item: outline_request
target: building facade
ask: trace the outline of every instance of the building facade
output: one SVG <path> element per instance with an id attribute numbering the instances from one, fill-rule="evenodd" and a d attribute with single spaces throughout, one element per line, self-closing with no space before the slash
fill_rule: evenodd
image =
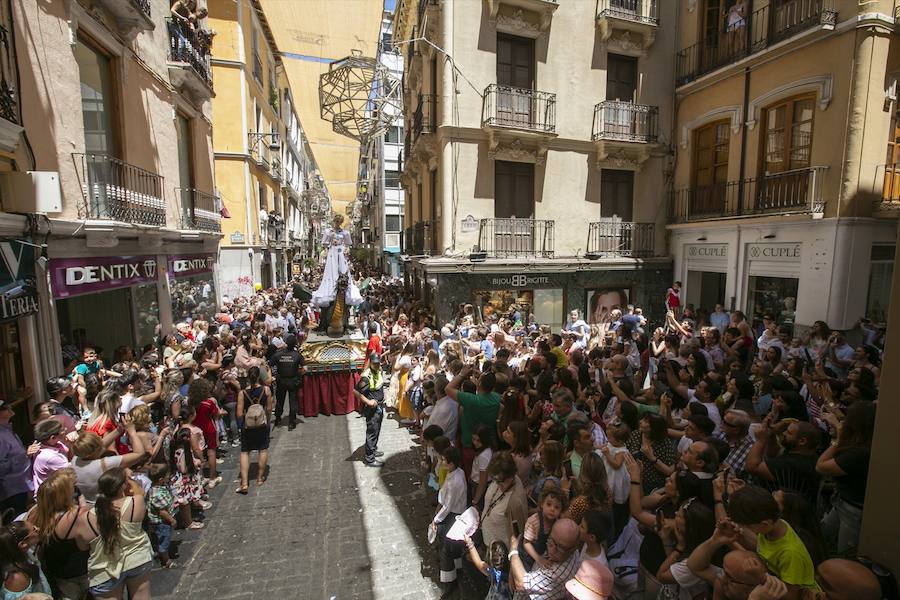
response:
<path id="1" fill-rule="evenodd" d="M 835 329 L 851 329 L 861 316 L 885 322 L 897 234 L 896 209 L 900 195 L 896 179 L 898 46 L 893 1 L 818 0 L 798 1 L 699 0 L 692 3 L 678 3 L 678 49 L 676 69 L 677 142 L 669 227 L 675 277 L 683 281 L 685 301 L 710 310 L 717 301 L 758 321 L 766 313 L 801 330 L 822 319 Z"/>
<path id="2" fill-rule="evenodd" d="M 422 295 L 434 300 L 440 319 L 448 318 L 460 303 L 475 303 L 484 311 L 506 311 L 512 303 L 544 323 L 561 326 L 570 309 L 580 309 L 593 323 L 605 319 L 611 307 L 633 302 L 659 317 L 672 269 L 665 242 L 665 190 L 672 163 L 670 147 L 673 134 L 672 77 L 674 62 L 676 3 L 651 1 L 556 2 L 547 0 L 492 0 L 473 10 L 437 0 L 399 1 L 393 41 L 403 52 L 406 134 L 402 180 L 405 190 L 407 276 Z"/>
<path id="3" fill-rule="evenodd" d="M 398 114 L 392 126 L 386 131 L 370 140 L 362 149 L 360 171 L 360 188 L 357 200 L 359 208 L 353 207 L 358 216 L 353 223 L 354 232 L 359 231 L 359 241 L 371 247 L 371 262 L 389 275 L 397 276 L 401 274 L 403 265 L 400 257 L 402 249 L 405 201 L 400 179 L 401 162 L 405 132 L 404 114 Z M 392 44 L 394 14 L 386 10 L 381 19 L 380 42 L 376 59 L 399 80 L 403 75 L 403 56 Z"/>
<path id="4" fill-rule="evenodd" d="M 193 30 L 171 16 L 166 0 L 94 0 L 90 2 L 53 1 L 12 3 L 12 12 L 3 11 L 0 141 L 0 233 L 6 275 L 0 307 L 4 322 L 0 326 L 0 386 L 5 397 L 14 401 L 22 432 L 28 435 L 29 404 L 44 398 L 43 383 L 47 377 L 68 372 L 84 346 L 95 346 L 108 365 L 123 346 L 139 352 L 180 320 L 212 318 L 217 294 L 213 272 L 217 257 L 221 220 L 214 180 L 211 140 L 210 100 L 214 95 L 209 60 L 211 37 L 203 20 Z"/>
<path id="5" fill-rule="evenodd" d="M 213 74 L 228 93 L 218 95 L 213 102 L 213 115 L 216 132 L 215 140 L 216 182 L 229 217 L 223 234 L 218 273 L 222 293 L 232 297 L 250 294 L 255 287 L 267 288 L 286 283 L 294 272 L 294 264 L 313 253 L 310 235 L 318 228 L 310 220 L 321 220 L 321 205 L 329 202 L 298 116 L 294 96 L 266 16 L 257 0 L 210 0 L 209 21 L 216 32 L 217 51 L 212 61 Z"/>

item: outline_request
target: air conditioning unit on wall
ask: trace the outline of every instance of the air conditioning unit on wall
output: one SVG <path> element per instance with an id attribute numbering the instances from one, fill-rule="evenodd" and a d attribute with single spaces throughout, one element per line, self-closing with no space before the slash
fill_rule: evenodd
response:
<path id="1" fill-rule="evenodd" d="M 0 174 L 0 202 L 4 211 L 18 213 L 57 213 L 62 212 L 59 173 L 50 171 L 31 171 L 27 172 L 8 172 Z"/>

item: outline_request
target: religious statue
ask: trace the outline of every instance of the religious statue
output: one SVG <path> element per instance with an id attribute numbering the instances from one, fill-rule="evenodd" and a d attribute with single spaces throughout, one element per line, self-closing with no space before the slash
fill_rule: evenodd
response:
<path id="1" fill-rule="evenodd" d="M 312 296 L 312 303 L 323 309 L 318 330 L 331 335 L 341 335 L 346 332 L 348 325 L 349 307 L 359 305 L 363 300 L 359 290 L 352 278 L 349 266 L 348 255 L 351 242 L 350 233 L 342 228 L 344 217 L 336 214 L 333 221 L 333 229 L 324 233 L 322 244 L 327 250 L 322 278 L 318 289 Z"/>

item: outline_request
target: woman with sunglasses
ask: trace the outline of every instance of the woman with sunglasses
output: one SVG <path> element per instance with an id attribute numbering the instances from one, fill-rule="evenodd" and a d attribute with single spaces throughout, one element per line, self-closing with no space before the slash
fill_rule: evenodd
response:
<path id="1" fill-rule="evenodd" d="M 660 534 L 667 556 L 655 575 L 661 584 L 658 600 L 674 600 L 682 598 L 695 598 L 709 594 L 712 590 L 708 583 L 687 568 L 687 559 L 693 551 L 714 533 L 716 522 L 714 512 L 696 497 L 691 497 L 680 504 L 673 519 L 664 519 Z"/>
<path id="2" fill-rule="evenodd" d="M 640 550 L 641 564 L 649 573 L 658 573 L 668 556 L 661 536 L 666 519 L 674 519 L 678 508 L 688 499 L 701 496 L 702 490 L 701 482 L 697 476 L 686 470 L 676 470 L 666 479 L 663 487 L 644 497 L 641 479 L 642 466 L 632 455 L 625 455 L 625 465 L 631 478 L 629 502 L 631 515 L 641 527 L 644 537 Z"/>

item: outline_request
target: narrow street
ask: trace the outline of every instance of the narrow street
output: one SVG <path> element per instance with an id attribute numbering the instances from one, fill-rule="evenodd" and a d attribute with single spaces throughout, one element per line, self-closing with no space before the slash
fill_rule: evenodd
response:
<path id="1" fill-rule="evenodd" d="M 425 539 L 426 527 L 434 510 L 432 497 L 419 486 L 418 448 L 412 437 L 392 419 L 385 419 L 380 444 L 387 465 L 382 469 L 366 468 L 360 460 L 364 434 L 363 421 L 353 413 L 346 416 L 309 418 L 293 432 L 277 428 L 270 449 L 270 474 L 262 488 L 252 483 L 248 497 L 235 494 L 238 458 L 237 449 L 231 449 L 221 469 L 226 481 L 210 494 L 215 506 L 207 513 L 207 528 L 198 532 L 180 531 L 174 538 L 180 542 L 178 569 L 155 571 L 152 580 L 154 598 L 259 598 L 353 599 L 438 599 L 436 555 Z M 255 477 L 255 466 L 251 466 L 251 483 Z"/>

